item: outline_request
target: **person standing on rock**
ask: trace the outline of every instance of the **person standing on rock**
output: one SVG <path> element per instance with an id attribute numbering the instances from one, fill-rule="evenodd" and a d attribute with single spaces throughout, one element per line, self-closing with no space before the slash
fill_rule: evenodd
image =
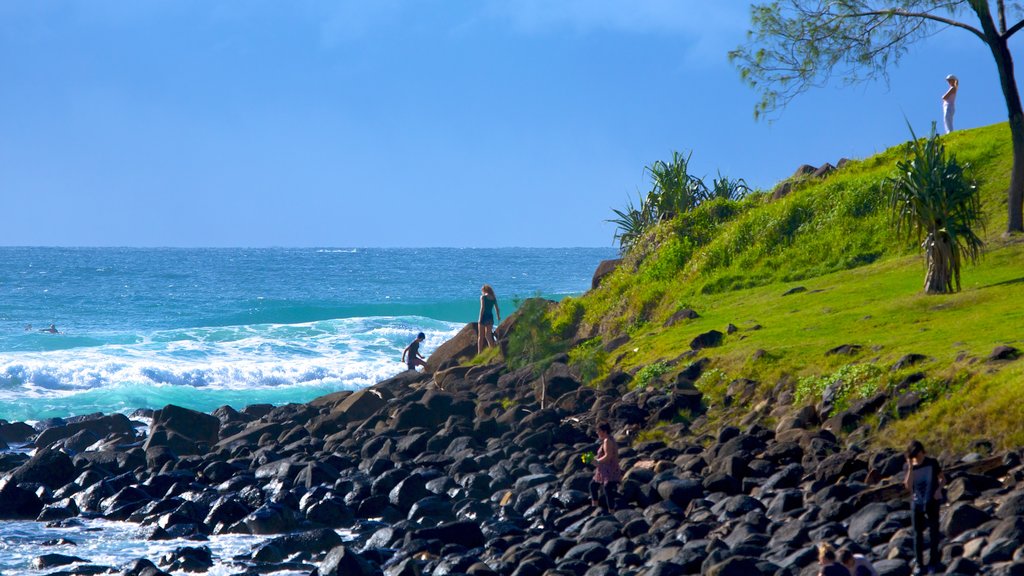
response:
<path id="1" fill-rule="evenodd" d="M 844 547 L 838 553 L 838 561 L 847 568 L 851 576 L 879 576 L 877 571 L 869 560 L 864 555 L 855 553 L 850 548 Z"/>
<path id="2" fill-rule="evenodd" d="M 593 479 L 590 485 L 591 504 L 596 507 L 600 505 L 609 511 L 614 510 L 617 497 L 617 487 L 622 475 L 619 463 L 619 457 L 617 444 L 611 433 L 611 426 L 606 422 L 600 422 L 597 427 L 597 432 L 600 444 L 595 457 L 596 468 Z M 604 498 L 603 504 L 600 500 L 602 493 Z"/>
<path id="3" fill-rule="evenodd" d="M 415 370 L 419 366 L 426 366 L 426 362 L 424 358 L 419 352 L 419 347 L 425 339 L 425 334 L 421 331 L 417 336 L 406 348 L 403 352 L 402 361 L 406 363 L 409 370 Z"/>
<path id="4" fill-rule="evenodd" d="M 943 105 L 943 117 L 945 133 L 948 134 L 953 131 L 953 120 L 955 112 L 955 104 L 959 83 L 958 79 L 955 75 L 951 74 L 945 77 L 949 87 L 942 97 Z"/>
<path id="5" fill-rule="evenodd" d="M 495 317 L 500 323 L 500 309 L 493 288 L 488 284 L 484 284 L 481 289 L 480 304 L 480 311 L 478 323 L 478 354 L 482 352 L 484 348 L 489 347 L 493 344 L 493 328 L 495 324 Z"/>
<path id="6" fill-rule="evenodd" d="M 915 553 L 918 570 L 925 570 L 924 555 L 924 534 L 927 527 L 929 533 L 929 562 L 927 566 L 927 573 L 939 573 L 939 543 L 941 538 L 939 524 L 940 505 L 943 500 L 943 488 L 945 480 L 940 464 L 936 459 L 927 456 L 922 442 L 915 440 L 909 444 L 906 453 L 908 464 L 904 484 L 911 494 L 912 504 L 912 523 L 914 534 Z"/>
<path id="7" fill-rule="evenodd" d="M 820 568 L 818 574 L 820 576 L 852 576 L 846 567 L 838 563 L 835 549 L 829 543 L 821 543 L 818 548 L 819 552 L 818 556 Z"/>

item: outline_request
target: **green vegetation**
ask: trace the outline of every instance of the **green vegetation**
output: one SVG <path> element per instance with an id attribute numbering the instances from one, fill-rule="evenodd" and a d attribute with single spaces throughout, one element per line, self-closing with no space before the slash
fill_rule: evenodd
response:
<path id="1" fill-rule="evenodd" d="M 691 155 L 684 155 L 676 151 L 669 162 L 659 160 L 645 168 L 645 174 L 650 176 L 651 189 L 645 198 L 641 198 L 637 206 L 628 201 L 625 210 L 612 209 L 617 217 L 607 221 L 617 226 L 614 239 L 618 241 L 623 252 L 629 251 L 660 222 L 669 221 L 678 216 L 692 212 L 701 205 L 711 200 L 735 201 L 740 199 L 750 190 L 743 179 L 731 179 L 720 174 L 713 180 L 712 187 L 708 187 L 703 179 L 690 173 L 689 164 Z"/>
<path id="2" fill-rule="evenodd" d="M 739 328 L 719 347 L 701 351 L 713 363 L 697 383 L 709 408 L 709 427 L 734 411 L 737 417 L 766 399 L 773 406 L 781 392 L 798 397 L 795 406 L 819 401 L 822 390 L 838 381 L 836 401 L 842 408 L 879 390 L 892 393 L 907 371 L 922 371 L 926 378 L 910 383 L 906 390 L 918 393 L 926 405 L 903 419 L 881 418 L 887 422 L 874 441 L 897 445 L 912 436 L 949 448 L 963 448 L 973 439 L 984 436 L 1004 445 L 1024 444 L 1024 430 L 1018 424 L 1024 416 L 1024 361 L 991 363 L 986 358 L 996 345 L 1007 344 L 1023 348 L 1019 327 L 1024 321 L 1024 242 L 985 231 L 976 236 L 987 248 L 983 259 L 965 268 L 960 293 L 928 296 L 919 290 L 922 267 L 916 242 L 893 225 L 887 179 L 898 178 L 899 168 L 915 150 L 906 143 L 866 160 L 851 163 L 822 180 L 810 178 L 796 182 L 787 196 L 776 200 L 759 191 L 738 199 L 710 199 L 653 226 L 637 239 L 618 270 L 604 279 L 600 288 L 571 301 L 572 311 L 554 310 L 549 316 L 578 319 L 577 334 L 602 335 L 604 341 L 629 332 L 631 343 L 611 353 L 608 368 L 632 371 L 637 387 L 658 380 L 697 334 L 733 324 Z M 1005 223 L 1005 191 L 1013 159 L 1008 127 L 1003 124 L 943 136 L 941 140 L 961 165 L 970 164 L 982 215 L 995 227 Z M 741 377 L 758 382 L 754 396 L 741 407 L 725 405 L 729 383 Z M 664 328 L 665 319 L 684 307 L 696 309 L 701 317 Z M 909 369 L 893 372 L 889 368 L 910 352 L 927 359 Z M 825 355 L 830 349 L 852 343 L 846 354 Z M 797 285 L 806 290 L 783 296 Z"/>
<path id="3" fill-rule="evenodd" d="M 964 174 L 964 169 L 952 154 L 947 157 L 945 148 L 936 133 L 934 122 L 930 137 L 923 142 L 914 137 L 910 144 L 911 158 L 897 162 L 898 175 L 886 181 L 892 188 L 890 204 L 896 220 L 897 230 L 905 230 L 909 235 L 914 234 L 925 250 L 927 266 L 925 292 L 934 294 L 949 293 L 962 289 L 960 275 L 962 260 L 977 261 L 980 256 L 983 242 L 976 232 L 982 225 L 982 214 L 980 200 L 974 185 Z"/>
<path id="4" fill-rule="evenodd" d="M 840 411 L 848 408 L 853 400 L 871 397 L 883 388 L 883 377 L 885 373 L 882 368 L 872 363 L 845 364 L 832 374 L 825 376 L 807 376 L 799 379 L 795 391 L 794 396 L 797 403 L 803 404 L 818 401 L 828 389 L 834 393 L 832 401 L 835 410 Z"/>
<path id="5" fill-rule="evenodd" d="M 842 78 L 846 84 L 886 77 L 889 65 L 895 65 L 914 43 L 944 29 L 965 31 L 983 42 L 992 54 L 1006 104 L 1013 144 L 1012 173 L 1004 192 L 1007 233 L 1024 232 L 1024 114 L 1014 74 L 1009 39 L 1024 27 L 1024 10 L 1019 4 L 997 0 L 951 0 L 947 2 L 928 0 L 793 0 L 786 2 L 773 1 L 751 5 L 751 29 L 748 35 L 749 42 L 730 53 L 730 58 L 739 68 L 742 78 L 762 96 L 754 115 L 779 109 L 805 90 L 826 84 L 830 78 Z"/>
<path id="6" fill-rule="evenodd" d="M 657 382 L 661 377 L 670 371 L 670 367 L 665 362 L 654 362 L 644 366 L 638 371 L 634 380 L 634 386 L 637 388 L 645 388 Z"/>
<path id="7" fill-rule="evenodd" d="M 599 337 L 582 343 L 569 351 L 569 365 L 576 370 L 584 384 L 591 384 L 607 375 L 609 366 L 609 356 L 602 346 L 602 339 Z"/>
<path id="8" fill-rule="evenodd" d="M 565 343 L 563 335 L 555 330 L 552 316 L 559 317 L 558 314 L 549 314 L 547 301 L 537 298 L 531 298 L 516 304 L 519 317 L 515 329 L 509 334 L 506 360 L 509 366 L 515 369 L 531 364 L 536 364 L 536 372 L 541 372 L 546 367 L 540 365 L 542 361 L 565 349 Z"/>

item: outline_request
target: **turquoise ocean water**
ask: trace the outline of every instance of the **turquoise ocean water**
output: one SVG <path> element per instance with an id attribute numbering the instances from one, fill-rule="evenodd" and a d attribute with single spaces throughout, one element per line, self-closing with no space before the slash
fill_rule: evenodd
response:
<path id="1" fill-rule="evenodd" d="M 480 284 L 493 284 L 504 314 L 511 312 L 516 299 L 540 294 L 556 299 L 586 290 L 598 261 L 615 256 L 614 249 L 218 249 L 0 248 L 0 419 L 23 420 L 158 407 L 172 403 L 207 411 L 222 405 L 301 402 L 332 391 L 364 387 L 401 371 L 400 353 L 419 330 L 427 334 L 424 352 L 429 352 L 468 322 L 476 319 Z M 40 332 L 54 322 L 60 334 Z"/>

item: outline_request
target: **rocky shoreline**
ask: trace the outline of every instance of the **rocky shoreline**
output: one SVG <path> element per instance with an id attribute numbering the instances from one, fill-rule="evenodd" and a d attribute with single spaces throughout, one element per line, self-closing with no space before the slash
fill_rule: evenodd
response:
<path id="1" fill-rule="evenodd" d="M 126 566 L 95 566 L 57 543 L 54 554 L 36 558 L 36 567 L 62 575 L 117 573 L 136 576 L 205 571 L 216 561 L 235 565 L 237 574 L 262 574 L 285 570 L 325 576 L 371 575 L 627 575 L 805 576 L 817 573 L 817 542 L 850 545 L 869 555 L 883 576 L 910 575 L 913 546 L 908 502 L 900 483 L 905 458 L 892 450 L 867 450 L 855 439 L 841 439 L 819 424 L 826 418 L 813 407 L 795 408 L 773 428 L 754 418 L 711 435 L 692 436 L 680 425 L 662 440 L 641 441 L 630 433 L 638 422 L 684 409 L 698 412 L 704 404 L 694 384 L 706 364 L 696 358 L 667 389 L 631 390 L 629 374 L 614 373 L 597 387 L 583 386 L 561 356 L 545 364 L 512 370 L 503 364 L 459 366 L 450 360 L 472 336 L 472 324 L 431 362 L 432 374 L 406 372 L 362 391 L 333 393 L 304 404 L 219 409 L 208 415 L 176 406 L 137 415 L 153 418 L 147 433 L 139 434 L 132 419 L 119 413 L 48 421 L 35 426 L 0 421 L 0 448 L 25 443 L 36 452 L 0 451 L 0 517 L 73 526 L 79 517 L 136 521 L 150 530 L 150 539 L 189 538 L 196 543 L 159 558 L 141 558 Z M 1024 575 L 1024 468 L 1021 450 L 994 454 L 980 442 L 977 452 L 942 461 L 949 477 L 948 502 L 943 508 L 943 562 L 948 574 Z M 624 477 L 618 509 L 608 512 L 592 507 L 586 490 L 593 472 L 579 457 L 596 446 L 593 425 L 599 418 L 609 420 L 619 441 Z M 212 534 L 267 534 L 269 539 L 244 558 L 214 559 L 202 541 Z"/>

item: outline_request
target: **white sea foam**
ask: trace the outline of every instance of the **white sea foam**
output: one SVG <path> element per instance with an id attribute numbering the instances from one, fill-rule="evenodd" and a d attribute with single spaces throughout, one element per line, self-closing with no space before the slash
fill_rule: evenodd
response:
<path id="1" fill-rule="evenodd" d="M 33 417 L 32 410 L 52 406 L 59 398 L 73 405 L 79 401 L 95 410 L 154 406 L 189 389 L 191 393 L 210 396 L 212 402 L 245 402 L 248 394 L 254 401 L 296 401 L 293 395 L 365 387 L 402 371 L 401 352 L 421 329 L 428 336 L 421 350 L 426 354 L 456 333 L 460 325 L 415 317 L 376 317 L 344 319 L 297 324 L 275 324 L 187 329 L 138 335 L 137 344 L 113 344 L 37 352 L 0 353 L 0 417 Z M 124 341 L 124 335 L 110 335 L 109 340 Z"/>
<path id="2" fill-rule="evenodd" d="M 53 569 L 35 570 L 31 567 L 32 559 L 41 555 L 55 552 L 84 558 L 91 564 L 120 568 L 138 558 L 145 558 L 157 562 L 163 554 L 183 546 L 209 546 L 216 564 L 205 574 L 212 576 L 224 576 L 239 572 L 242 566 L 232 558 L 242 555 L 248 556 L 257 545 L 270 537 L 264 536 L 234 535 L 211 536 L 207 542 L 197 542 L 181 539 L 162 541 L 147 541 L 147 528 L 136 524 L 95 519 L 84 521 L 85 526 L 73 528 L 47 528 L 43 523 L 28 521 L 0 521 L 0 574 L 16 573 L 22 576 L 35 576 L 51 573 Z M 42 544 L 47 540 L 60 538 L 74 541 L 77 545 L 49 546 Z M 289 576 L 307 572 L 274 572 L 280 576 Z M 351 533 L 341 532 L 342 538 L 351 539 Z"/>

